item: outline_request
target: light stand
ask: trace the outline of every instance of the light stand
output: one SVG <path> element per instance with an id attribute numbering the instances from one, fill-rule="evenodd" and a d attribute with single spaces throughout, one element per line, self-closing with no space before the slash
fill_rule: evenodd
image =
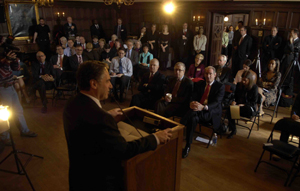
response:
<path id="1" fill-rule="evenodd" d="M 25 168 L 32 157 L 35 157 L 43 159 L 43 157 L 20 151 L 21 150 L 16 150 L 11 131 L 9 120 L 8 121 L 9 116 L 9 112 L 7 109 L 8 106 L 0 106 L 0 119 L 4 121 L 7 121 L 8 129 L 9 127 L 8 131 L 10 135 L 10 139 L 12 144 L 12 149 L 13 149 L 0 163 L 0 165 L 7 159 L 12 155 L 14 156 L 16 165 L 17 167 L 17 171 L 18 172 L 1 169 L 0 170 L 1 171 L 14 174 L 25 175 L 33 191 L 35 191 L 35 190 L 31 181 L 25 169 Z M 23 154 L 31 156 L 30 157 L 25 164 L 26 165 L 23 165 L 18 156 L 18 153 Z"/>
<path id="2" fill-rule="evenodd" d="M 261 68 L 260 55 L 260 51 L 258 48 L 258 54 L 256 60 L 256 69 L 258 69 L 259 78 L 261 78 Z"/>

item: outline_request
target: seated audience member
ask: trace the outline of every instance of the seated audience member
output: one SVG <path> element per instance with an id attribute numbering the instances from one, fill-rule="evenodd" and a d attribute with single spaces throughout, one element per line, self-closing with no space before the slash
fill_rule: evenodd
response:
<path id="1" fill-rule="evenodd" d="M 155 113 L 168 118 L 168 117 L 175 116 L 182 116 L 188 111 L 189 105 L 188 105 L 191 97 L 193 86 L 193 82 L 188 78 L 184 76 L 185 72 L 185 67 L 184 63 L 178 62 L 177 62 L 174 67 L 174 74 L 175 76 L 171 78 L 170 79 L 167 85 L 165 93 L 165 97 L 160 100 L 156 103 L 155 109 Z"/>
<path id="2" fill-rule="evenodd" d="M 209 66 L 205 68 L 205 81 L 201 81 L 194 84 L 194 89 L 192 99 L 193 101 L 189 104 L 190 109 L 181 120 L 181 123 L 187 127 L 186 136 L 186 145 L 184 151 L 183 149 L 182 157 L 185 158 L 187 157 L 190 150 L 191 144 L 193 140 L 193 134 L 198 123 L 203 122 L 209 123 L 210 122 L 213 124 L 214 132 L 218 132 L 220 128 L 222 113 L 222 106 L 221 104 L 224 96 L 225 90 L 225 86 L 221 83 L 215 80 L 217 75 L 214 67 Z"/>
<path id="3" fill-rule="evenodd" d="M 130 60 L 131 59 L 126 58 L 125 55 L 125 50 L 122 46 L 118 51 L 118 56 L 112 59 L 111 64 L 110 70 L 111 78 L 111 82 L 113 86 L 113 92 L 115 99 L 120 100 L 118 101 L 123 102 L 123 95 L 125 87 L 127 87 L 129 81 L 133 73 L 132 68 L 132 64 Z M 116 86 L 118 84 L 119 84 L 120 94 L 120 96 L 118 96 Z"/>
<path id="4" fill-rule="evenodd" d="M 282 132 L 281 130 L 280 141 L 282 141 L 288 143 L 290 135 L 289 131 L 290 127 L 292 129 L 298 129 L 299 132 L 300 130 L 300 123 L 299 119 L 300 113 L 300 94 L 298 94 L 293 105 L 291 113 L 291 118 L 285 118 L 278 121 L 274 126 L 282 126 L 286 127 Z M 300 149 L 300 144 L 298 144 L 298 145 Z"/>
<path id="5" fill-rule="evenodd" d="M 108 44 L 109 44 L 112 49 L 114 46 L 115 40 L 119 39 L 118 38 L 114 33 L 111 37 L 111 39 Z"/>
<path id="6" fill-rule="evenodd" d="M 63 36 L 63 37 L 60 38 L 60 43 L 63 49 L 64 49 L 68 46 L 67 39 L 67 38 Z"/>
<path id="7" fill-rule="evenodd" d="M 146 27 L 144 26 L 141 28 L 141 32 L 139 37 L 138 40 L 141 41 L 142 44 L 148 43 L 147 42 Z"/>
<path id="8" fill-rule="evenodd" d="M 190 65 L 189 70 L 187 75 L 189 79 L 190 79 L 194 82 L 197 82 L 204 79 L 205 67 L 205 65 L 200 63 L 203 61 L 204 57 L 202 54 L 197 54 L 195 58 L 195 64 Z"/>
<path id="9" fill-rule="evenodd" d="M 149 52 L 149 48 L 147 43 L 146 42 L 143 46 L 143 53 L 140 53 L 139 56 L 139 63 L 138 74 L 138 78 L 141 78 L 145 73 L 149 71 L 149 68 L 150 62 L 153 58 L 153 55 Z"/>
<path id="10" fill-rule="evenodd" d="M 231 73 L 231 69 L 226 66 L 227 61 L 227 57 L 224 55 L 220 55 L 218 58 L 218 65 L 216 65 L 214 66 L 216 70 L 217 75 L 216 80 L 224 84 L 225 82 L 226 84 L 229 80 L 229 78 Z"/>
<path id="11" fill-rule="evenodd" d="M 96 50 L 93 50 L 93 44 L 91 43 L 87 43 L 86 48 L 83 52 L 83 53 L 87 58 L 87 60 L 99 60 L 99 56 Z"/>
<path id="12" fill-rule="evenodd" d="M 104 51 L 102 51 L 100 61 L 102 61 L 106 63 L 106 65 L 107 63 L 110 69 L 112 59 L 115 57 L 114 54 L 115 53 L 111 51 L 111 48 L 109 44 L 105 44 L 104 49 Z"/>
<path id="13" fill-rule="evenodd" d="M 232 103 L 231 105 L 238 105 L 240 108 L 240 116 L 251 118 L 254 114 L 256 111 L 258 95 L 258 88 L 256 84 L 254 83 L 253 76 L 250 71 L 245 71 L 242 75 L 242 81 L 238 83 L 236 88 L 235 95 L 235 99 Z M 231 132 L 228 136 L 227 138 L 232 138 L 234 134 L 235 135 L 237 131 L 236 128 L 235 119 L 232 119 L 231 116 L 230 107 L 227 112 L 229 130 L 231 130 Z"/>
<path id="14" fill-rule="evenodd" d="M 79 39 L 80 43 L 81 47 L 82 45 L 83 50 L 87 49 L 86 48 L 86 44 L 85 37 L 81 36 L 80 37 Z"/>
<path id="15" fill-rule="evenodd" d="M 141 40 L 140 42 L 139 40 L 135 42 L 134 46 L 134 50 L 138 52 L 139 54 L 142 53 L 142 49 L 141 45 L 142 47 Z"/>
<path id="16" fill-rule="evenodd" d="M 127 46 L 126 53 L 126 57 L 130 59 L 132 63 L 133 67 L 133 74 L 136 78 L 137 76 L 138 69 L 139 63 L 138 65 L 139 61 L 139 55 L 137 51 L 133 50 L 133 41 L 130 39 L 126 41 Z"/>
<path id="17" fill-rule="evenodd" d="M 64 50 L 64 55 L 68 56 L 69 57 L 75 54 L 76 54 L 76 53 L 73 40 L 68 40 L 68 48 L 67 46 Z"/>
<path id="18" fill-rule="evenodd" d="M 56 48 L 56 53 L 58 53 L 54 55 L 50 58 L 50 62 L 52 66 L 53 64 L 54 71 L 56 78 L 56 80 L 55 78 L 57 84 L 59 83 L 60 77 L 63 71 L 67 71 L 71 70 L 69 66 L 69 62 L 68 57 L 63 54 L 64 52 L 64 51 L 61 45 L 57 45 Z"/>
<path id="19" fill-rule="evenodd" d="M 83 50 L 82 46 L 79 45 L 75 48 L 76 54 L 72 56 L 69 58 L 69 62 L 71 70 L 72 71 L 77 71 L 77 70 L 79 66 L 79 65 L 88 60 L 86 56 L 83 54 Z"/>
<path id="20" fill-rule="evenodd" d="M 101 38 L 100 40 L 99 38 L 98 44 L 99 42 L 99 47 L 94 49 L 95 51 L 96 49 L 96 51 L 99 56 L 99 61 L 101 59 L 101 55 L 104 50 L 104 47 L 106 43 L 105 39 Z"/>
<path id="21" fill-rule="evenodd" d="M 9 109 L 13 111 L 14 113 L 13 117 L 10 121 L 14 121 L 14 123 L 19 130 L 21 134 L 21 136 L 31 137 L 35 137 L 38 135 L 37 134 L 29 130 L 28 126 L 27 126 L 25 118 L 23 114 L 23 110 L 16 92 L 12 85 L 13 85 L 14 81 L 12 71 L 16 71 L 20 69 L 19 63 L 15 53 L 11 52 L 10 50 L 7 54 L 3 55 L 5 57 L 0 59 L 0 93 L 1 103 L 5 106 L 9 106 Z M 2 141 L 5 145 L 9 146 L 13 145 L 12 144 L 9 131 L 5 131 L 0 134 L 0 141 Z"/>
<path id="22" fill-rule="evenodd" d="M 122 160 L 126 160 L 146 151 L 155 150 L 159 144 L 167 143 L 171 139 L 172 133 L 170 128 L 143 137 L 137 140 L 127 142 L 120 133 L 117 126 L 118 120 L 118 116 L 123 114 L 119 108 L 108 111 L 102 108 L 100 101 L 107 99 L 111 86 L 109 74 L 104 64 L 94 61 L 88 61 L 79 68 L 77 78 L 80 91 L 76 96 L 68 101 L 63 113 L 63 121 L 68 149 L 70 165 L 69 172 L 69 188 L 73 191 L 93 191 L 97 190 L 106 191 L 119 191 L 123 190 L 124 180 L 124 175 L 122 165 Z"/>
<path id="23" fill-rule="evenodd" d="M 111 51 L 116 54 L 113 56 L 118 56 L 118 50 L 121 46 L 122 48 L 121 41 L 118 39 L 116 39 L 113 47 Z"/>
<path id="24" fill-rule="evenodd" d="M 158 71 L 159 67 L 159 61 L 156 59 L 152 59 L 150 62 L 150 71 L 144 74 L 139 85 L 138 89 L 140 93 L 133 95 L 131 101 L 130 106 L 136 106 L 147 109 L 154 109 L 154 106 L 157 101 L 163 96 L 164 91 L 164 87 L 163 87 L 165 80 L 165 76 Z"/>
<path id="25" fill-rule="evenodd" d="M 255 72 L 250 69 L 250 67 L 252 64 L 252 63 L 250 59 L 249 59 L 245 60 L 245 61 L 243 65 L 243 69 L 238 71 L 234 79 L 233 84 L 238 84 L 236 83 L 242 82 L 242 74 L 247 71 L 249 71 L 251 73 L 253 80 L 253 81 L 256 85 L 257 80 L 257 76 Z"/>
<path id="26" fill-rule="evenodd" d="M 81 45 L 80 40 L 80 36 L 76 36 L 74 44 L 74 47 L 78 46 L 76 45 Z"/>
<path id="27" fill-rule="evenodd" d="M 32 95 L 35 95 L 37 89 L 38 91 L 42 101 L 43 107 L 41 111 L 42 113 L 46 113 L 47 111 L 47 105 L 46 90 L 52 89 L 54 86 L 54 80 L 55 76 L 53 66 L 51 63 L 46 61 L 46 57 L 44 53 L 40 51 L 36 53 L 36 55 L 38 62 L 34 62 L 33 61 L 31 70 L 33 79 L 32 80 Z"/>
<path id="28" fill-rule="evenodd" d="M 260 87 L 258 88 L 258 92 L 262 95 L 263 103 L 262 105 L 261 103 L 261 114 L 263 114 L 264 113 L 262 109 L 263 104 L 265 105 L 263 106 L 269 107 L 270 105 L 275 103 L 277 98 L 277 89 L 281 79 L 281 73 L 279 72 L 280 62 L 277 58 L 270 60 L 268 66 L 268 71 L 267 71 L 263 73 L 259 83 L 258 83 Z"/>
<path id="29" fill-rule="evenodd" d="M 93 43 L 92 46 L 93 44 L 93 49 L 101 47 L 100 46 L 98 40 L 99 42 L 99 40 L 97 36 L 93 36 L 93 40 L 92 38 Z"/>

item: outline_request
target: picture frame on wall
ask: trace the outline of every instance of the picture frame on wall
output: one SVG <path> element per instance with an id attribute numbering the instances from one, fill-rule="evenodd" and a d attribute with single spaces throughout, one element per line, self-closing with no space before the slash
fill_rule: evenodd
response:
<path id="1" fill-rule="evenodd" d="M 5 9 L 9 34 L 14 36 L 16 41 L 17 40 L 26 40 L 32 38 L 33 35 L 36 27 L 39 22 L 39 16 L 38 7 L 36 3 L 30 2 L 25 2 L 17 1 L 15 2 L 5 2 Z"/>

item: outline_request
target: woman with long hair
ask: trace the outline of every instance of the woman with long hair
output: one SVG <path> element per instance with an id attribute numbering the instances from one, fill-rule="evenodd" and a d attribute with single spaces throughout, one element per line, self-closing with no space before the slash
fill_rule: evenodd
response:
<path id="1" fill-rule="evenodd" d="M 160 46 L 160 58 L 161 68 L 162 70 L 166 70 L 167 64 L 169 60 L 169 49 L 171 42 L 171 36 L 168 29 L 168 25 L 163 25 L 162 29 L 162 33 L 161 33 L 159 38 Z"/>

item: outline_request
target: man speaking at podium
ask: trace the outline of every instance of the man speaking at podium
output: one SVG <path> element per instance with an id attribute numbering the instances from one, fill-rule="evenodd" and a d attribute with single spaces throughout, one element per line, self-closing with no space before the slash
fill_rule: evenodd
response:
<path id="1" fill-rule="evenodd" d="M 80 66 L 77 73 L 78 86 L 80 89 L 80 93 L 69 100 L 64 109 L 63 117 L 65 133 L 68 146 L 70 168 L 69 166 L 69 182 L 70 190 L 75 191 L 89 190 L 116 191 L 123 190 L 123 174 L 121 165 L 121 161 L 132 157 L 140 153 L 156 149 L 157 145 L 165 143 L 169 141 L 171 137 L 171 129 L 167 129 L 163 131 L 159 131 L 155 133 L 131 142 L 126 142 L 119 132 L 117 125 L 118 119 L 122 114 L 120 108 L 106 111 L 101 106 L 100 101 L 108 98 L 109 92 L 112 86 L 106 64 L 96 61 L 87 61 Z"/>

